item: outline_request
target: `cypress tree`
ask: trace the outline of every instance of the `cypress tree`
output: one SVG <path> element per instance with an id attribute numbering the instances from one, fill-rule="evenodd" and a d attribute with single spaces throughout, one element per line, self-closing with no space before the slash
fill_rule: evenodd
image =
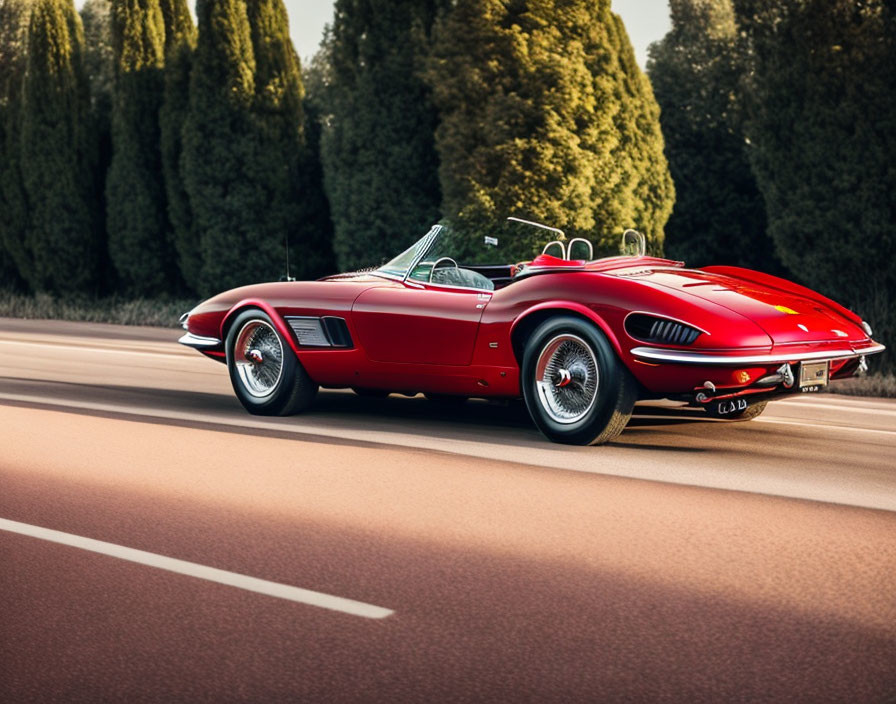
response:
<path id="1" fill-rule="evenodd" d="M 164 96 L 159 118 L 161 158 L 167 204 L 169 248 L 177 254 L 178 269 L 183 282 L 197 282 L 201 266 L 201 261 L 198 241 L 192 226 L 192 215 L 180 165 L 181 156 L 183 149 L 182 136 L 189 103 L 190 72 L 196 41 L 196 30 L 186 4 L 185 0 L 160 0 L 165 28 L 165 57 Z"/>
<path id="2" fill-rule="evenodd" d="M 111 0 L 86 0 L 83 5 L 80 14 L 84 30 L 84 68 L 90 83 L 91 102 L 95 110 L 100 110 L 104 115 L 105 120 L 110 120 L 115 82 L 115 55 L 112 43 L 112 28 L 111 24 L 112 6 Z"/>
<path id="3" fill-rule="evenodd" d="M 287 13 L 282 0 L 246 0 L 256 67 L 255 76 L 255 96 L 252 111 L 260 158 L 248 165 L 247 174 L 260 187 L 265 202 L 261 204 L 266 216 L 257 225 L 259 238 L 271 242 L 288 242 L 294 247 L 290 273 L 298 278 L 309 278 L 323 273 L 331 265 L 331 244 L 321 236 L 328 233 L 316 231 L 308 201 L 314 184 L 309 178 L 312 157 L 306 139 L 303 103 L 304 91 L 299 59 L 290 39 Z"/>
<path id="4" fill-rule="evenodd" d="M 668 254 L 694 265 L 729 264 L 772 271 L 779 268 L 772 243 L 766 232 L 765 209 L 748 161 L 742 123 L 742 81 L 745 62 L 737 31 L 731 0 L 674 0 L 670 3 L 672 28 L 664 38 L 650 47 L 649 74 L 662 111 L 661 120 L 671 172 L 676 184 L 677 200 L 666 230 Z"/>
<path id="5" fill-rule="evenodd" d="M 303 277 L 310 278 L 332 273 L 336 268 L 336 260 L 333 248 L 333 227 L 329 202 L 325 193 L 323 165 L 320 158 L 322 135 L 321 109 L 312 97 L 306 97 L 304 104 L 306 144 L 300 176 L 300 187 L 302 196 L 300 217 L 301 229 L 299 237 L 295 244 L 291 239 L 290 246 L 297 244 L 307 249 L 302 256 L 308 259 L 308 264 L 300 271 Z M 291 266 L 296 257 L 291 253 L 297 250 L 290 249 Z"/>
<path id="6" fill-rule="evenodd" d="M 675 203 L 675 190 L 664 150 L 664 141 L 660 124 L 660 109 L 650 82 L 639 66 L 622 20 L 617 14 L 610 13 L 609 26 L 612 45 L 619 63 L 620 73 L 619 95 L 621 108 L 617 114 L 616 126 L 621 137 L 615 152 L 616 164 L 630 163 L 624 179 L 626 198 L 632 205 L 630 226 L 642 232 L 647 238 L 652 254 L 662 254 L 665 237 L 665 228 Z M 619 224 L 626 228 L 629 224 L 623 222 L 615 223 L 617 232 Z"/>
<path id="7" fill-rule="evenodd" d="M 303 81 L 306 91 L 303 107 L 305 118 L 306 151 L 302 173 L 302 221 L 307 231 L 315 232 L 321 243 L 320 250 L 325 256 L 321 269 L 321 273 L 332 273 L 338 266 L 333 246 L 334 230 L 329 201 L 326 194 L 322 159 L 323 123 L 328 114 L 326 101 L 327 97 L 328 73 L 330 68 L 326 51 L 319 51 L 303 69 Z"/>
<path id="8" fill-rule="evenodd" d="M 199 35 L 191 75 L 189 106 L 184 131 L 182 170 L 200 247 L 201 265 L 198 280 L 186 282 L 201 293 L 278 277 L 283 267 L 283 244 L 279 235 L 276 239 L 262 238 L 259 226 L 267 216 L 264 210 L 265 201 L 260 184 L 248 177 L 247 168 L 256 173 L 259 148 L 252 112 L 255 101 L 255 60 L 245 2 L 241 0 L 200 0 L 197 5 Z"/>
<path id="9" fill-rule="evenodd" d="M 105 199 L 106 179 L 112 157 L 111 130 L 111 120 L 115 80 L 115 61 L 112 43 L 111 16 L 111 0 L 86 0 L 80 13 L 84 30 L 84 67 L 90 86 L 90 131 L 95 161 L 93 171 L 93 191 L 96 196 L 94 219 L 98 234 L 100 283 L 102 293 L 114 289 L 115 272 L 109 257 L 107 232 L 105 219 L 106 209 Z"/>
<path id="10" fill-rule="evenodd" d="M 189 11 L 186 0 L 159 0 L 159 4 L 162 14 L 165 31 L 164 42 L 164 50 L 166 57 L 176 50 L 184 41 L 194 45 L 196 37 L 196 29 Z"/>
<path id="11" fill-rule="evenodd" d="M 28 207 L 22 184 L 20 142 L 21 91 L 26 62 L 27 29 L 32 4 L 31 0 L 0 0 L 0 288 L 19 288 L 23 280 L 32 280 L 32 263 L 25 244 L 25 234 L 28 228 Z"/>
<path id="12" fill-rule="evenodd" d="M 166 240 L 166 217 L 159 140 L 159 111 L 162 103 L 164 52 L 164 22 L 158 0 L 112 0 L 113 43 L 116 68 L 115 106 L 112 124 L 113 155 L 106 186 L 107 222 L 110 255 L 125 290 L 142 295 L 158 293 L 172 280 L 171 259 Z"/>
<path id="13" fill-rule="evenodd" d="M 452 219 L 467 243 L 466 256 L 481 256 L 481 236 L 507 215 L 517 215 L 563 228 L 569 236 L 583 236 L 608 252 L 616 249 L 620 233 L 631 225 L 647 231 L 655 250 L 661 247 L 662 227 L 672 194 L 665 165 L 649 89 L 634 61 L 628 39 L 605 0 L 520 0 L 509 3 L 498 0 L 458 0 L 437 24 L 428 75 L 442 119 L 435 136 L 439 152 L 444 215 Z M 507 236 L 509 250 L 502 241 L 502 258 L 529 258 L 545 234 L 531 230 Z M 643 177 L 649 167 L 659 172 L 652 178 Z"/>
<path id="14" fill-rule="evenodd" d="M 483 231 L 489 233 L 505 216 L 519 216 L 565 229 L 571 237 L 592 232 L 595 226 L 594 198 L 599 170 L 610 176 L 609 159 L 615 137 L 611 114 L 596 111 L 597 104 L 608 104 L 608 85 L 596 85 L 589 70 L 582 32 L 588 24 L 587 12 L 571 13 L 564 18 L 555 15 L 555 3 L 502 2 L 498 0 L 460 0 L 435 26 L 430 78 L 442 119 L 435 136 L 441 160 L 440 175 L 444 197 L 443 212 L 463 235 L 466 243 L 465 259 L 478 256 Z M 499 239 L 503 259 L 529 259 L 545 233 L 526 229 L 519 234 Z"/>
<path id="15" fill-rule="evenodd" d="M 738 19 L 749 42 L 751 58 L 746 129 L 750 142 L 750 160 L 767 209 L 769 231 L 784 264 L 802 281 L 852 307 L 868 319 L 885 342 L 896 332 L 896 312 L 891 303 L 896 290 L 896 141 L 896 7 L 883 0 L 735 0 Z"/>
<path id="16" fill-rule="evenodd" d="M 92 167 L 89 133 L 89 86 L 82 68 L 83 29 L 71 0 L 37 0 L 31 15 L 28 36 L 27 61 L 22 94 L 21 169 L 30 212 L 30 223 L 24 243 L 34 262 L 30 284 L 34 289 L 63 292 L 97 290 L 98 236 L 93 218 Z"/>
<path id="17" fill-rule="evenodd" d="M 386 4 L 363 0 L 336 0 L 333 24 L 323 50 L 329 66 L 322 141 L 322 157 L 326 187 L 334 222 L 334 248 L 340 268 L 346 269 L 379 264 L 414 241 L 438 219 L 440 195 L 437 172 L 438 161 L 433 140 L 437 117 L 421 74 L 428 35 L 438 7 L 448 5 L 447 0 L 394 0 Z"/>

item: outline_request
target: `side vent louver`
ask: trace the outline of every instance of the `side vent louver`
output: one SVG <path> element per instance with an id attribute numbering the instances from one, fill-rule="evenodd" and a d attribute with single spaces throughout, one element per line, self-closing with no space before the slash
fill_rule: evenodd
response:
<path id="1" fill-rule="evenodd" d="M 353 347 L 353 343 L 346 323 L 342 317 L 326 316 L 321 319 L 326 332 L 334 347 L 347 348 Z"/>
<path id="2" fill-rule="evenodd" d="M 295 317 L 286 319 L 295 334 L 298 342 L 302 346 L 327 347 L 331 345 L 324 332 L 319 318 L 313 317 Z"/>
<path id="3" fill-rule="evenodd" d="M 332 316 L 326 316 L 322 318 L 314 317 L 291 317 L 285 318 L 293 331 L 300 346 L 307 347 L 325 347 L 348 348 L 354 347 L 346 322 L 343 318 Z"/>
<path id="4" fill-rule="evenodd" d="M 625 321 L 626 332 L 633 338 L 650 343 L 684 346 L 692 344 L 701 333 L 701 331 L 678 321 L 644 314 L 631 314 Z"/>

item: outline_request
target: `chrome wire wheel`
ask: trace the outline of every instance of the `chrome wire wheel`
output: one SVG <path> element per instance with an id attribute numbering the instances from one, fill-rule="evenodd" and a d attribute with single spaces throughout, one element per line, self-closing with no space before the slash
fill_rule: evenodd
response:
<path id="1" fill-rule="evenodd" d="M 567 332 L 551 338 L 543 347 L 535 366 L 535 377 L 538 401 L 551 419 L 560 424 L 571 424 L 582 420 L 593 407 L 598 394 L 599 376 L 597 360 L 591 346 L 582 338 Z"/>
<path id="2" fill-rule="evenodd" d="M 276 389 L 283 372 L 283 347 L 279 335 L 271 325 L 261 319 L 254 319 L 245 323 L 238 333 L 233 350 L 233 358 L 236 371 L 245 391 L 252 396 L 260 399 L 270 396 Z"/>

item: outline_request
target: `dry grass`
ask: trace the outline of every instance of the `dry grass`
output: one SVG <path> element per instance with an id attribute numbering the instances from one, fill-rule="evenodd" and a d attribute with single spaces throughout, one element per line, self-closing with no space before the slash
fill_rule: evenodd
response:
<path id="1" fill-rule="evenodd" d="M 45 294 L 29 295 L 0 291 L 0 317 L 96 322 L 141 326 L 178 327 L 178 317 L 195 306 L 197 299 L 168 300 L 146 299 L 125 299 L 120 297 L 94 298 L 75 296 L 59 298 Z"/>
<path id="2" fill-rule="evenodd" d="M 862 377 L 858 377 L 831 383 L 828 389 L 831 393 L 855 396 L 865 396 L 891 398 L 896 398 L 896 374 L 875 373 Z"/>

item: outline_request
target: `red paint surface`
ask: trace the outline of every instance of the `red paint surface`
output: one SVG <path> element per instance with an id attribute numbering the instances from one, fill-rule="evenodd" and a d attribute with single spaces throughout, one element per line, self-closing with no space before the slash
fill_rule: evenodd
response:
<path id="1" fill-rule="evenodd" d="M 229 322 L 243 309 L 256 306 L 269 314 L 314 380 L 326 386 L 375 388 L 497 397 L 519 396 L 520 335 L 531 315 L 573 314 L 593 322 L 606 336 L 619 356 L 649 395 L 688 394 L 708 381 L 735 394 L 760 376 L 772 373 L 778 365 L 733 367 L 643 363 L 632 356 L 631 349 L 641 346 L 707 351 L 736 358 L 741 355 L 787 352 L 795 362 L 808 352 L 853 352 L 874 344 L 861 328 L 859 318 L 838 304 L 806 288 L 762 273 L 729 267 L 712 267 L 704 270 L 686 269 L 682 263 L 649 257 L 612 257 L 587 264 L 540 255 L 511 283 L 493 292 L 398 281 L 373 274 L 341 275 L 314 282 L 265 283 L 227 291 L 200 304 L 189 316 L 189 330 L 195 334 L 225 340 Z M 334 315 L 345 319 L 355 345 L 353 349 L 300 348 L 285 322 L 285 317 Z M 704 331 L 690 346 L 646 344 L 629 336 L 624 327 L 625 316 L 635 311 L 677 319 Z M 738 372 L 748 372 L 750 382 L 738 382 Z M 216 350 L 205 350 L 205 354 L 222 356 L 223 346 Z M 842 369 L 842 362 L 834 362 L 832 374 Z"/>

